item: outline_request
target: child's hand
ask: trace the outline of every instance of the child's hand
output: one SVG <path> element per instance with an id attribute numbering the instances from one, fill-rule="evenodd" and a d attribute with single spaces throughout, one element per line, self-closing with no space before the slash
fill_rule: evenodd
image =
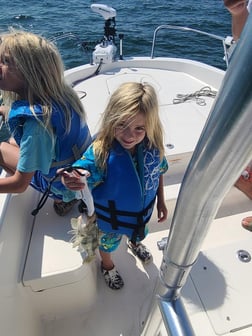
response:
<path id="1" fill-rule="evenodd" d="M 158 222 L 163 222 L 167 219 L 168 215 L 168 210 L 164 201 L 157 201 L 157 210 Z"/>
<path id="2" fill-rule="evenodd" d="M 88 171 L 80 169 L 73 169 L 72 171 L 68 171 L 63 169 L 59 169 L 57 172 L 60 176 L 61 174 L 61 180 L 64 185 L 69 189 L 74 191 L 78 191 L 84 189 L 85 185 L 85 183 L 83 183 L 82 178 L 83 175 L 90 176 L 90 174 Z"/>

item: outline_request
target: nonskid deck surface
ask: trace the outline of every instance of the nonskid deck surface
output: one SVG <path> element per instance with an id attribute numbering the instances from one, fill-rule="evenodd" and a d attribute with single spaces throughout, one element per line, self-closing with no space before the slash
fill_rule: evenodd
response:
<path id="1" fill-rule="evenodd" d="M 244 262 L 238 257 L 241 251 L 249 252 L 252 257 L 252 236 L 250 232 L 242 228 L 241 223 L 242 218 L 252 215 L 252 201 L 243 193 L 235 187 L 232 187 L 223 202 L 217 214 L 215 219 L 211 225 L 203 243 L 197 261 L 193 267 L 188 278 L 187 282 L 182 291 L 182 295 L 185 306 L 196 335 L 204 334 L 204 336 L 221 335 L 229 335 L 246 336 L 251 335 L 251 325 L 250 303 L 252 299 L 252 293 L 249 286 L 252 280 L 252 261 Z"/>
<path id="2" fill-rule="evenodd" d="M 235 283 L 236 288 L 229 288 L 235 284 L 230 278 L 234 274 L 237 280 L 237 269 L 228 264 L 228 258 L 233 258 L 229 249 L 237 245 L 237 249 L 248 248 L 251 237 L 250 233 L 241 228 L 240 222 L 243 217 L 252 214 L 251 201 L 236 188 L 232 188 L 223 203 L 218 216 L 212 224 L 203 244 L 198 263 L 194 266 L 182 293 L 186 309 L 190 315 L 192 323 L 200 335 L 202 331 L 199 321 L 204 321 L 204 335 L 215 335 L 231 326 L 234 330 L 238 320 L 233 318 L 235 303 L 241 304 L 241 301 L 237 302 L 238 295 L 232 296 L 232 291 L 239 291 L 239 287 L 244 285 L 239 282 Z M 57 320 L 47 322 L 45 326 L 46 336 L 64 336 L 70 333 L 74 336 L 89 335 L 89 336 L 104 335 L 140 336 L 141 329 L 152 300 L 152 295 L 157 281 L 163 253 L 157 247 L 157 242 L 168 235 L 169 231 L 170 219 L 164 224 L 157 224 L 154 212 L 150 225 L 150 233 L 144 241 L 153 254 L 154 259 L 152 264 L 144 266 L 127 250 L 125 238 L 122 242 L 118 250 L 113 257 L 115 264 L 123 278 L 125 283 L 124 288 L 118 291 L 113 291 L 107 287 L 101 274 L 99 256 L 96 261 L 98 283 L 97 288 L 98 294 L 94 307 L 86 314 L 76 313 L 72 316 Z M 203 275 L 198 276 L 202 264 L 208 266 L 209 275 L 207 282 Z M 167 201 L 171 217 L 174 210 L 174 201 L 173 196 Z M 239 319 L 240 323 L 245 322 L 249 319 L 249 312 L 240 308 L 241 314 L 245 313 L 243 319 Z M 234 195 L 238 202 L 237 214 L 233 213 L 233 199 Z M 212 277 L 210 264 L 215 272 Z M 230 205 L 230 217 L 226 215 Z M 220 312 L 225 315 L 225 319 L 219 316 Z M 249 335 L 244 332 L 236 335 Z M 208 257 L 209 265 L 204 263 Z M 239 203 L 243 205 L 239 211 Z M 218 286 L 213 282 L 217 279 Z M 246 266 L 251 269 L 251 263 Z M 225 256 L 224 250 L 228 251 Z M 222 216 L 225 212 L 225 217 Z"/>
<path id="3" fill-rule="evenodd" d="M 184 72 L 159 69 L 129 67 L 127 68 L 117 68 L 100 74 L 96 77 L 81 81 L 74 86 L 81 100 L 87 114 L 87 121 L 93 135 L 99 125 L 100 118 L 105 108 L 111 94 L 120 84 L 128 81 L 147 82 L 154 86 L 158 95 L 159 101 L 160 117 L 163 125 L 165 136 L 165 146 L 167 155 L 175 155 L 193 151 L 195 147 L 214 101 L 213 97 L 203 97 L 205 104 L 199 105 L 194 98 L 190 99 L 178 104 L 173 104 L 173 100 L 176 99 L 178 94 L 187 95 L 192 94 L 206 86 L 214 90 L 218 90 L 207 82 L 202 81 L 198 78 Z"/>
<path id="4" fill-rule="evenodd" d="M 95 302 L 88 312 L 83 313 L 80 305 L 80 310 L 71 310 L 61 318 L 53 318 L 53 313 L 44 319 L 43 325 L 45 336 L 69 335 L 78 336 L 85 334 L 90 336 L 103 335 L 139 335 L 147 314 L 158 276 L 162 257 L 162 252 L 158 250 L 157 241 L 168 234 L 168 223 L 158 224 L 154 213 L 151 224 L 151 232 L 144 241 L 153 254 L 153 263 L 145 266 L 131 254 L 127 247 L 126 238 L 123 239 L 119 248 L 113 255 L 113 260 L 125 283 L 124 287 L 117 291 L 108 288 L 100 271 L 100 260 L 98 255 L 94 262 L 97 269 L 97 297 Z M 64 274 L 70 270 L 72 263 L 76 269 L 75 274 L 79 269 L 79 259 L 74 252 L 69 241 L 71 237 L 67 232 L 71 229 L 70 224 L 71 217 L 79 215 L 77 210 L 62 219 L 53 213 L 51 200 L 48 200 L 36 222 L 33 231 L 34 236 L 31 242 L 31 248 L 27 259 L 30 266 L 26 273 L 34 278 L 25 280 L 28 292 L 31 285 L 33 292 L 37 290 L 40 296 L 38 286 L 46 285 L 45 291 L 54 291 L 48 284 L 56 288 L 56 283 L 51 284 L 50 275 L 58 272 L 63 274 L 54 281 L 59 281 L 59 286 L 69 285 L 71 275 Z M 84 282 L 80 291 L 90 291 L 88 285 Z M 47 295 L 48 307 L 54 304 Z M 35 278 L 40 273 L 42 277 L 38 282 Z M 35 264 L 35 271 L 31 272 L 30 267 Z M 75 259 L 71 262 L 69 254 Z M 64 270 L 64 259 L 66 261 Z M 60 266 L 53 265 L 54 262 Z"/>
<path id="5" fill-rule="evenodd" d="M 35 292 L 30 288 L 19 283 L 18 290 L 25 298 L 26 310 L 34 314 L 32 320 L 37 323 L 42 320 L 41 334 L 31 334 L 41 336 L 66 336 L 70 334 L 74 336 L 120 335 L 125 336 L 140 336 L 141 325 L 146 316 L 158 276 L 162 258 L 162 252 L 157 247 L 157 242 L 168 235 L 170 223 L 180 185 L 171 185 L 166 187 L 166 196 L 169 213 L 169 218 L 165 224 L 157 223 L 155 211 L 150 224 L 150 233 L 144 241 L 153 254 L 154 263 L 144 266 L 127 251 L 126 243 L 124 239 L 119 249 L 114 255 L 114 261 L 124 280 L 125 284 L 124 289 L 117 291 L 113 291 L 107 287 L 102 277 L 98 257 L 95 265 L 97 272 L 97 296 L 93 306 L 83 314 L 82 306 L 86 305 L 86 298 L 78 300 L 79 306 L 74 308 L 75 303 L 69 298 L 61 303 L 68 312 L 62 317 L 55 317 L 52 313 L 46 316 L 47 307 L 42 315 L 37 314 L 42 304 L 51 309 L 66 291 L 68 286 L 61 283 L 59 287 L 48 291 L 48 295 L 43 291 Z M 206 237 L 201 250 L 203 255 L 211 258 L 211 265 L 215 265 L 214 274 L 224 279 L 220 284 L 225 284 L 225 289 L 222 285 L 222 291 L 216 290 L 212 283 L 202 282 L 193 269 L 183 290 L 183 300 L 191 321 L 198 335 L 202 334 L 199 326 L 204 326 L 204 336 L 215 336 L 214 327 L 217 331 L 223 330 L 223 326 L 215 318 L 221 310 L 226 317 L 231 318 L 233 328 L 236 323 L 227 307 L 235 301 L 231 298 L 233 282 L 229 281 L 230 271 L 237 273 L 237 269 L 232 267 L 225 269 L 225 259 L 221 258 L 227 245 L 227 251 L 237 243 L 235 250 L 244 248 L 248 249 L 251 238 L 251 233 L 243 229 L 240 224 L 242 218 L 248 215 L 252 215 L 252 202 L 241 191 L 233 187 L 226 197 Z M 40 232 L 44 228 L 45 236 L 41 238 L 37 247 L 40 252 L 46 253 L 47 260 L 52 263 L 57 259 L 61 266 L 69 268 L 71 260 L 75 263 L 74 250 L 69 241 L 71 236 L 67 233 L 70 229 L 70 218 L 79 214 L 77 210 L 65 217 L 61 218 L 54 213 L 51 201 L 49 199 L 36 220 Z M 11 209 L 16 208 L 18 204 L 22 205 L 28 215 L 22 216 L 20 207 L 19 213 L 24 222 L 16 227 L 22 232 L 22 227 L 28 228 L 30 210 L 34 208 L 37 202 L 34 198 L 34 193 L 28 193 L 21 196 L 14 196 L 10 203 Z M 87 282 L 83 281 L 76 294 L 77 298 L 90 291 Z M 9 228 L 13 228 L 13 209 L 7 226 L 2 229 L 2 234 Z M 1 251 L 6 263 L 5 249 L 9 246 L 7 253 L 9 255 L 15 245 L 5 245 Z M 249 313 L 243 311 L 243 304 L 239 309 L 244 318 L 239 320 L 247 322 Z M 198 297 L 206 290 L 211 292 L 211 303 L 207 297 Z M 13 293 L 14 283 L 8 285 L 8 294 Z M 244 281 L 237 281 L 235 292 L 240 286 L 244 287 Z M 234 334 L 239 336 L 250 335 L 244 331 Z M 61 291 L 60 297 L 55 300 L 54 291 L 57 295 L 57 290 Z M 41 248 L 41 241 L 46 242 L 46 249 Z M 17 256 L 24 260 L 20 253 L 23 249 L 19 248 Z M 6 270 L 9 278 L 10 267 L 14 264 L 10 264 Z M 32 296 L 37 296 L 35 304 Z M 209 309 L 210 314 L 206 313 L 204 309 Z M 251 293 L 248 283 L 248 295 Z M 246 265 L 251 269 L 251 262 Z M 193 281 L 196 277 L 200 283 Z M 55 255 L 59 247 L 59 255 Z M 224 328 L 230 325 L 226 322 Z M 76 279 L 76 274 L 74 270 L 73 274 Z M 17 301 L 21 304 L 20 297 Z M 231 253 L 227 252 L 228 258 Z M 43 294 L 45 298 L 41 301 Z M 35 227 L 33 233 L 37 231 Z M 15 237 L 12 232 L 11 237 Z M 36 264 L 36 269 L 40 265 Z"/>
<path id="6" fill-rule="evenodd" d="M 157 234 L 153 234 L 146 243 L 151 247 L 154 255 L 154 263 L 144 266 L 138 261 L 131 254 L 126 251 L 126 242 L 122 240 L 122 245 L 113 258 L 116 266 L 124 280 L 125 284 L 121 290 L 115 291 L 108 288 L 105 283 L 100 271 L 100 263 L 97 259 L 98 276 L 98 287 L 97 285 L 98 295 L 94 309 L 84 316 L 75 316 L 71 318 L 52 322 L 48 327 L 52 331 L 52 325 L 55 332 L 47 335 L 70 335 L 79 336 L 84 334 L 89 336 L 104 335 L 133 335 L 140 335 L 141 329 L 147 313 L 150 303 L 151 296 L 154 290 L 158 274 L 158 267 L 160 266 L 162 253 L 157 250 L 156 244 Z"/>

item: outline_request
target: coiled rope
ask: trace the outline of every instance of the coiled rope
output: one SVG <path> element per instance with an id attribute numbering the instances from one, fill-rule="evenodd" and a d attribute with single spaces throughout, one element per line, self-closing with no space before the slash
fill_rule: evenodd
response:
<path id="1" fill-rule="evenodd" d="M 212 89 L 208 86 L 206 86 L 193 93 L 189 94 L 177 94 L 176 98 L 173 99 L 173 104 L 176 104 L 183 103 L 189 100 L 193 100 L 196 101 L 197 104 L 201 106 L 205 106 L 206 104 L 206 102 L 204 98 L 201 97 L 208 97 L 215 98 L 217 93 L 218 92 Z"/>

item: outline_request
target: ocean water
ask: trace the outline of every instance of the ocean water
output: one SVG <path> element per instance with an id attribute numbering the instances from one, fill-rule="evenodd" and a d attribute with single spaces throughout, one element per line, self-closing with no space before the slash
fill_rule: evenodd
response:
<path id="1" fill-rule="evenodd" d="M 6 31 L 10 26 L 38 33 L 48 38 L 55 40 L 63 59 L 66 69 L 90 62 L 92 50 L 96 43 L 102 39 L 104 30 L 104 20 L 102 16 L 92 11 L 90 7 L 92 3 L 102 3 L 112 7 L 117 10 L 116 23 L 116 34 L 124 34 L 123 45 L 123 56 L 150 56 L 154 29 L 161 24 L 184 26 L 200 30 L 223 37 L 231 34 L 231 18 L 224 6 L 222 0 L 188 0 L 184 1 L 170 0 L 105 0 L 101 1 L 71 0 L 66 1 L 58 0 L 42 0 L 38 1 L 30 0 L 18 0 L 8 1 L 0 0 L 1 7 L 0 20 L 0 32 Z M 155 56 L 181 56 L 199 60 L 203 60 L 209 64 L 225 69 L 225 63 L 223 59 L 223 48 L 221 42 L 197 35 L 168 30 L 159 33 L 155 50 Z M 86 51 L 82 46 L 83 42 L 88 46 Z"/>

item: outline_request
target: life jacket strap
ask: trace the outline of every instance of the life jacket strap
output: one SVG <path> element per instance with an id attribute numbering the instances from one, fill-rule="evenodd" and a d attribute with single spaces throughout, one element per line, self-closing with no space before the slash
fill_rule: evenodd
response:
<path id="1" fill-rule="evenodd" d="M 122 210 L 118 210 L 115 205 L 115 201 L 111 200 L 108 201 L 108 207 L 103 206 L 95 203 L 96 212 L 97 218 L 102 220 L 108 223 L 110 223 L 113 230 L 118 230 L 118 227 L 125 227 L 133 230 L 131 239 L 134 244 L 137 238 L 143 239 L 144 237 L 145 226 L 151 217 L 151 213 L 148 217 L 148 210 L 152 208 L 155 201 L 155 197 L 142 211 L 138 212 L 133 212 Z M 118 216 L 122 216 L 133 217 L 137 218 L 137 224 L 133 224 L 122 221 L 118 219 Z M 106 212 L 110 215 L 109 217 L 104 215 L 100 213 L 97 209 L 102 210 Z"/>
<path id="2" fill-rule="evenodd" d="M 129 211 L 116 209 L 115 202 L 116 201 L 110 200 L 108 202 L 108 206 L 105 206 L 95 203 L 95 208 L 99 209 L 110 214 L 111 218 L 116 219 L 117 221 L 117 216 L 125 216 L 132 217 L 145 216 L 148 214 L 148 210 L 152 207 L 155 201 L 155 197 L 142 211 L 138 212 Z"/>

